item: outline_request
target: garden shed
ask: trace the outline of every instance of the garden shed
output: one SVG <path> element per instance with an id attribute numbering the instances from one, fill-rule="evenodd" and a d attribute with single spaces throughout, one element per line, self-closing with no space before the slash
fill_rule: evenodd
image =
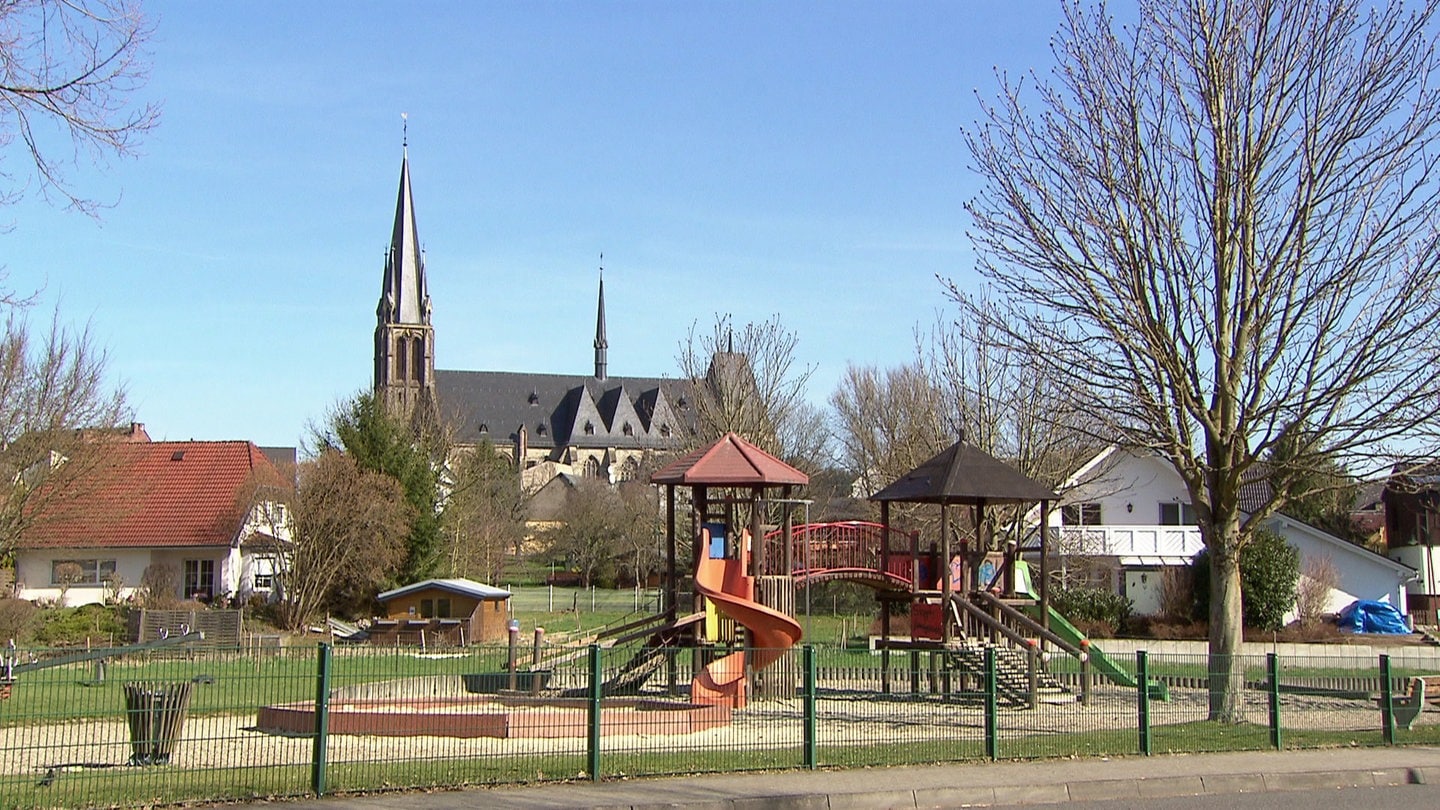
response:
<path id="1" fill-rule="evenodd" d="M 504 640 L 507 633 L 509 591 L 463 578 L 426 580 L 381 593 L 377 596 L 385 615 L 375 620 L 370 629 L 370 642 L 376 644 L 445 642 L 459 645 Z"/>

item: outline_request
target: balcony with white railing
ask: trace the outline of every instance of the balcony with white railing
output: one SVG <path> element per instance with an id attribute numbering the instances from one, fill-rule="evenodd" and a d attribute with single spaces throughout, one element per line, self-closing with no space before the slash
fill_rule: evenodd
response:
<path id="1" fill-rule="evenodd" d="M 1059 553 L 1066 555 L 1132 557 L 1145 558 L 1169 558 L 1165 562 L 1188 560 L 1205 547 L 1198 526 L 1154 525 L 1101 525 L 1097 526 L 1063 526 L 1057 528 Z"/>

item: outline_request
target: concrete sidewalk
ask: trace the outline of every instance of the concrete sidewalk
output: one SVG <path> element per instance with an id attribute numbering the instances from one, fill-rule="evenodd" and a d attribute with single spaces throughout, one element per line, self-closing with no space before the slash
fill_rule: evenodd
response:
<path id="1" fill-rule="evenodd" d="M 591 808 L 731 810 L 746 808 L 794 808 L 798 810 L 838 810 L 842 808 L 918 808 L 1057 803 L 1075 800 L 1137 799 L 1195 795 L 1440 783 L 1440 746 L 1168 755 L 967 764 L 846 770 L 796 771 L 760 774 L 723 774 L 592 783 L 587 782 L 420 793 L 396 793 L 354 798 L 339 797 L 288 804 L 306 810 L 354 810 L 380 808 Z"/>

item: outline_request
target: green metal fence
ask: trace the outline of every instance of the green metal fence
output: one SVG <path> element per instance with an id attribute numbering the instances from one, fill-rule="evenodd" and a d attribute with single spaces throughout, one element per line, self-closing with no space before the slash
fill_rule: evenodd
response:
<path id="1" fill-rule="evenodd" d="M 1411 677 L 1427 673 L 1394 667 L 1385 656 L 1364 666 L 1328 658 L 1241 658 L 1233 722 L 1213 722 L 1208 684 L 1215 676 L 1208 656 L 1141 655 L 1126 663 L 1150 689 L 1098 679 L 1085 691 L 1080 670 L 1067 660 L 1044 661 L 1035 677 L 990 652 L 967 656 L 937 651 L 893 651 L 887 656 L 830 647 L 801 646 L 752 678 L 742 709 L 688 704 L 692 678 L 734 650 L 639 646 L 547 648 L 541 669 L 510 672 L 506 647 L 404 649 L 321 646 L 248 652 L 174 648 L 28 670 L 16 676 L 9 698 L 0 702 L 0 807 L 129 806 L 357 791 L 727 771 L 894 765 L 973 760 L 1440 742 L 1440 710 L 1414 711 L 1406 696 Z M 16 653 L 19 663 L 40 663 L 71 651 L 37 650 Z"/>

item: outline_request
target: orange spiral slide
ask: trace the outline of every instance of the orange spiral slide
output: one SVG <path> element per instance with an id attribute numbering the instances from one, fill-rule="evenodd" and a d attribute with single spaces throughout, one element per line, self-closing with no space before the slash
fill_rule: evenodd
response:
<path id="1" fill-rule="evenodd" d="M 802 637 L 801 626 L 792 617 L 756 602 L 753 597 L 753 577 L 746 575 L 745 542 L 741 541 L 738 559 L 712 558 L 703 554 L 694 578 L 696 589 L 714 604 L 718 611 L 747 628 L 752 668 L 758 672 L 776 661 Z M 745 650 L 724 656 L 710 663 L 692 681 L 691 702 L 742 708 L 745 704 Z"/>

